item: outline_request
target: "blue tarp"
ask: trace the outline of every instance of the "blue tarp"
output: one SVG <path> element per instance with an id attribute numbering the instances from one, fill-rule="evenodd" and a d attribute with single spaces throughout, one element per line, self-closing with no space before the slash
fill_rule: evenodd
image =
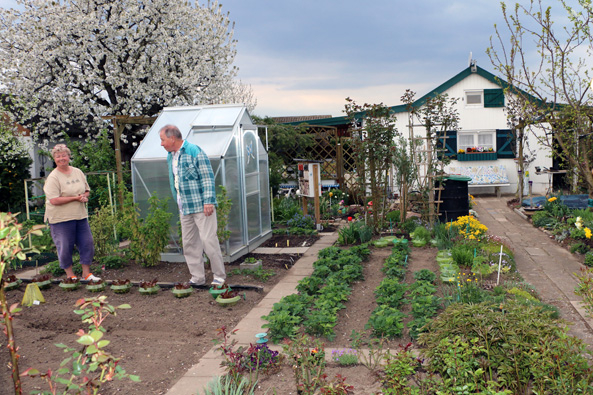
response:
<path id="1" fill-rule="evenodd" d="M 561 195 L 557 197 L 559 201 L 567 206 L 572 209 L 586 209 L 588 206 L 588 195 L 583 194 L 581 195 Z M 525 207 L 538 207 L 544 205 L 548 198 L 544 196 L 537 196 L 539 197 L 525 198 L 522 204 Z"/>

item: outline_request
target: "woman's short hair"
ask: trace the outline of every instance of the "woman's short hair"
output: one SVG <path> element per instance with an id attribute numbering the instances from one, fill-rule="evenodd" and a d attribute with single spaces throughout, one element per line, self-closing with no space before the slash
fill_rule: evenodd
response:
<path id="1" fill-rule="evenodd" d="M 183 138 L 181 133 L 178 127 L 174 125 L 167 125 L 160 129 L 163 131 L 165 136 L 169 138 L 174 138 L 177 140 L 182 140 Z"/>
<path id="2" fill-rule="evenodd" d="M 52 157 L 55 157 L 56 154 L 61 152 L 65 152 L 70 156 L 71 156 L 71 152 L 69 148 L 64 144 L 58 144 L 54 146 L 51 151 Z"/>

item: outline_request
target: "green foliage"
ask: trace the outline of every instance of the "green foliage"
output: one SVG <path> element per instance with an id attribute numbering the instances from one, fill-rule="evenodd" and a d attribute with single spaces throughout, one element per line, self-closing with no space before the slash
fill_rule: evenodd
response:
<path id="1" fill-rule="evenodd" d="M 231 232 L 227 227 L 230 213 L 232 206 L 232 200 L 228 196 L 226 188 L 223 186 L 219 186 L 220 190 L 217 194 L 216 198 L 217 202 L 217 207 L 216 211 L 217 219 L 217 235 L 219 243 L 223 243 L 230 238 Z"/>
<path id="2" fill-rule="evenodd" d="M 588 245 L 582 242 L 577 242 L 570 245 L 570 252 L 573 253 L 585 254 L 590 250 Z"/>
<path id="3" fill-rule="evenodd" d="M 588 267 L 593 267 L 593 251 L 587 251 L 587 253 L 585 255 L 584 264 Z"/>
<path id="4" fill-rule="evenodd" d="M 396 338 L 402 336 L 404 325 L 403 320 L 406 315 L 396 308 L 385 305 L 379 305 L 372 313 L 365 327 L 367 329 L 372 329 L 375 336 L 390 338 Z"/>
<path id="5" fill-rule="evenodd" d="M 426 228 L 422 226 L 417 226 L 410 235 L 414 240 L 422 241 L 426 243 L 430 242 L 431 236 L 430 231 Z"/>
<path id="6" fill-rule="evenodd" d="M 559 199 L 555 198 L 552 198 L 545 202 L 543 209 L 553 217 L 557 219 L 560 219 L 568 217 L 571 215 L 571 209 L 567 206 L 565 204 L 561 203 Z"/>
<path id="7" fill-rule="evenodd" d="M 56 344 L 56 346 L 63 349 L 65 353 L 71 354 L 60 365 L 60 369 L 50 370 L 46 373 L 42 373 L 36 369 L 31 368 L 21 374 L 33 377 L 40 377 L 45 380 L 52 391 L 43 391 L 42 394 L 53 394 L 56 387 L 65 386 L 68 392 L 73 391 L 77 393 L 99 393 L 103 384 L 114 379 L 122 379 L 127 378 L 136 382 L 140 381 L 138 376 L 127 374 L 119 362 L 120 358 L 116 358 L 105 349 L 111 342 L 103 337 L 106 331 L 102 325 L 104 320 L 111 315 L 116 315 L 116 309 L 130 309 L 129 305 L 112 306 L 107 303 L 106 295 L 93 298 L 81 299 L 77 301 L 75 313 L 81 316 L 82 322 L 89 324 L 89 331 L 80 330 L 77 334 L 78 338 L 76 348 L 71 348 L 63 344 Z"/>
<path id="8" fill-rule="evenodd" d="M 125 258 L 119 255 L 110 255 L 99 258 L 99 264 L 107 269 L 121 269 L 128 260 Z"/>
<path id="9" fill-rule="evenodd" d="M 366 243 L 371 240 L 373 233 L 373 228 L 360 221 L 352 221 L 347 225 L 339 229 L 338 234 L 338 244 L 343 245 L 359 244 Z"/>
<path id="10" fill-rule="evenodd" d="M 203 395 L 254 395 L 255 384 L 251 386 L 249 379 L 243 376 L 238 384 L 230 375 L 226 375 L 224 376 L 214 376 L 204 389 Z M 197 395 L 200 395 L 199 390 Z"/>
<path id="11" fill-rule="evenodd" d="M 131 258 L 143 266 L 153 266 L 160 262 L 160 253 L 163 252 L 169 241 L 169 229 L 170 231 L 169 219 L 172 215 L 167 210 L 167 205 L 166 200 L 162 202 L 154 195 L 149 199 L 150 207 L 149 212 L 144 219 L 140 219 L 138 214 L 132 220 L 133 225 L 130 241 L 130 248 Z M 136 211 L 133 207 L 129 209 Z"/>
<path id="12" fill-rule="evenodd" d="M 289 360 L 294 362 L 294 370 L 297 389 L 299 394 L 306 395 L 312 395 L 316 394 L 316 390 L 321 386 L 322 378 L 325 368 L 325 352 L 322 344 L 319 340 L 310 338 L 306 335 L 301 335 L 294 340 L 286 341 L 283 345 L 283 350 Z"/>
<path id="13" fill-rule="evenodd" d="M 378 305 L 386 305 L 390 307 L 396 308 L 400 308 L 405 301 L 404 296 L 408 288 L 407 284 L 400 283 L 398 279 L 394 278 L 384 278 L 380 284 L 374 291 L 376 299 Z"/>
<path id="14" fill-rule="evenodd" d="M 415 280 L 420 281 L 425 281 L 430 283 L 434 283 L 436 279 L 436 275 L 435 273 L 428 269 L 423 269 L 421 270 L 416 272 L 415 271 L 413 276 Z"/>
<path id="15" fill-rule="evenodd" d="M 266 125 L 268 129 L 260 128 L 258 130 L 259 136 L 262 142 L 267 145 L 268 158 L 269 164 L 269 176 L 270 186 L 276 192 L 279 185 L 297 176 L 291 177 L 287 172 L 287 168 L 295 168 L 294 158 L 314 159 L 311 156 L 315 143 L 314 134 L 307 133 L 307 129 L 305 125 L 294 126 L 281 124 L 269 117 L 261 118 L 253 116 L 254 122 L 259 125 Z"/>
<path id="16" fill-rule="evenodd" d="M 332 360 L 343 366 L 350 366 L 358 364 L 358 358 L 357 351 L 353 349 L 336 349 L 332 351 Z"/>
<path id="17" fill-rule="evenodd" d="M 481 391 L 487 388 L 488 382 L 497 382 L 501 389 L 509 390 L 513 393 L 525 393 L 531 385 L 535 393 L 585 393 L 592 390 L 593 373 L 587 362 L 587 351 L 582 341 L 567 335 L 567 327 L 558 325 L 552 317 L 549 310 L 539 305 L 529 304 L 511 300 L 505 303 L 453 304 L 437 317 L 427 324 L 425 332 L 419 336 L 418 342 L 422 347 L 422 356 L 429 360 L 428 369 L 441 375 L 444 384 L 449 388 L 467 385 L 470 391 Z"/>
<path id="18" fill-rule="evenodd" d="M 255 269 L 235 269 L 230 272 L 231 275 L 244 275 L 250 277 L 262 282 L 266 282 L 277 273 L 272 269 L 267 269 L 262 266 Z"/>
<path id="19" fill-rule="evenodd" d="M 398 226 L 400 223 L 400 218 L 401 214 L 400 210 L 396 210 L 388 212 L 385 218 L 386 222 L 387 223 L 394 226 Z"/>
<path id="20" fill-rule="evenodd" d="M 420 219 L 413 217 L 407 219 L 402 223 L 401 228 L 405 233 L 410 234 L 419 226 L 421 225 L 421 223 Z"/>
<path id="21" fill-rule="evenodd" d="M 0 163 L 3 163 L 0 167 L 0 211 L 5 212 L 17 212 L 24 211 L 25 207 L 25 185 L 23 180 L 31 177 L 29 169 L 32 162 L 25 144 L 22 140 L 15 136 L 14 131 L 6 124 L 4 119 L 0 119 Z"/>
<path id="22" fill-rule="evenodd" d="M 102 206 L 95 211 L 94 215 L 90 216 L 89 221 L 90 226 L 93 236 L 95 251 L 95 256 L 98 258 L 110 255 L 117 250 L 118 241 L 116 235 L 116 229 L 117 217 L 112 212 L 111 207 L 106 206 Z"/>
<path id="23" fill-rule="evenodd" d="M 419 388 L 411 385 L 412 378 L 422 367 L 422 361 L 414 355 L 410 349 L 411 342 L 394 355 L 389 354 L 385 357 L 382 377 L 381 381 L 386 391 L 382 393 L 396 395 L 421 395 Z"/>
<path id="24" fill-rule="evenodd" d="M 315 221 L 313 217 L 309 215 L 304 215 L 300 213 L 295 213 L 292 218 L 286 221 L 286 225 L 290 228 L 314 229 L 316 228 Z"/>
<path id="25" fill-rule="evenodd" d="M 473 263 L 474 253 L 475 247 L 470 244 L 461 243 L 457 243 L 451 250 L 451 256 L 455 263 L 461 266 L 471 267 Z"/>
<path id="26" fill-rule="evenodd" d="M 298 199 L 290 197 L 284 198 L 273 198 L 274 212 L 274 220 L 281 223 L 285 224 L 289 219 L 293 218 L 297 214 L 302 214 L 302 209 L 298 200 Z"/>
<path id="27" fill-rule="evenodd" d="M 434 225 L 433 231 L 434 237 L 436 241 L 436 246 L 439 250 L 450 249 L 454 246 L 455 240 L 459 234 L 459 229 L 454 226 L 447 226 L 446 223 L 439 222 Z"/>
<path id="28" fill-rule="evenodd" d="M 537 212 L 533 214 L 532 219 L 532 224 L 537 227 L 545 228 L 550 229 L 558 222 L 556 218 L 551 215 L 548 211 L 543 210 Z"/>
<path id="29" fill-rule="evenodd" d="M 354 146 L 354 156 L 357 174 L 359 178 L 359 187 L 361 196 L 365 191 L 370 190 L 369 198 L 373 203 L 374 208 L 368 220 L 374 233 L 383 228 L 384 217 L 379 213 L 381 205 L 386 198 L 385 193 L 388 181 L 387 174 L 392 167 L 392 154 L 395 138 L 399 135 L 396 125 L 396 118 L 390 108 L 382 104 L 371 104 L 357 105 L 352 99 L 348 98 L 345 110 L 350 121 L 350 131 L 353 137 L 352 142 Z"/>

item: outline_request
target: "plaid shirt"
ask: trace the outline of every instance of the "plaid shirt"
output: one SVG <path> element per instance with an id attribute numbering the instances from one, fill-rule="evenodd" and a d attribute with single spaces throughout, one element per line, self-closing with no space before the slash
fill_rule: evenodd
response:
<path id="1" fill-rule="evenodd" d="M 173 153 L 169 152 L 167 158 L 171 190 L 176 201 L 181 201 L 181 210 L 183 215 L 204 212 L 204 204 L 212 204 L 217 205 L 216 199 L 215 180 L 210 161 L 202 149 L 194 144 L 185 141 L 179 151 L 179 156 L 177 169 L 177 173 L 179 184 L 179 197 L 177 194 L 177 190 L 175 186 L 175 176 L 173 173 Z"/>

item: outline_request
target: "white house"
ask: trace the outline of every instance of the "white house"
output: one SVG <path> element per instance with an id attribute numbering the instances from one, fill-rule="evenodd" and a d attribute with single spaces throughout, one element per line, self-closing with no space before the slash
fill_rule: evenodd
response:
<path id="1" fill-rule="evenodd" d="M 450 99 L 457 98 L 456 108 L 459 115 L 459 124 L 457 130 L 448 130 L 445 142 L 446 154 L 453 160 L 444 170 L 452 174 L 464 174 L 470 169 L 482 172 L 493 168 L 506 174 L 507 180 L 498 180 L 500 192 L 507 194 L 517 193 L 519 180 L 516 159 L 517 149 L 513 131 L 509 127 L 505 105 L 509 101 L 501 87 L 501 79 L 474 64 L 472 64 L 413 103 L 413 107 L 421 107 L 429 97 L 433 97 L 437 94 L 446 94 Z M 526 153 L 531 158 L 535 158 L 529 165 L 527 170 L 534 194 L 545 194 L 551 183 L 553 175 L 545 173 L 536 174 L 536 167 L 543 169 L 554 167 L 550 149 L 539 144 L 535 135 L 544 132 L 544 128 L 532 127 L 534 133 L 526 131 L 530 152 Z M 410 132 L 410 122 L 408 110 L 405 104 L 391 107 L 397 119 L 396 124 L 399 132 L 404 136 L 408 136 Z M 349 122 L 347 117 L 333 117 L 335 118 L 317 119 L 309 124 L 345 128 Z M 474 188 L 470 181 L 470 193 L 493 193 L 495 188 L 484 185 Z M 426 135 L 425 127 L 413 125 L 413 136 L 422 137 Z M 482 153 L 467 152 L 479 147 Z M 525 194 L 528 191 L 526 179 Z"/>

